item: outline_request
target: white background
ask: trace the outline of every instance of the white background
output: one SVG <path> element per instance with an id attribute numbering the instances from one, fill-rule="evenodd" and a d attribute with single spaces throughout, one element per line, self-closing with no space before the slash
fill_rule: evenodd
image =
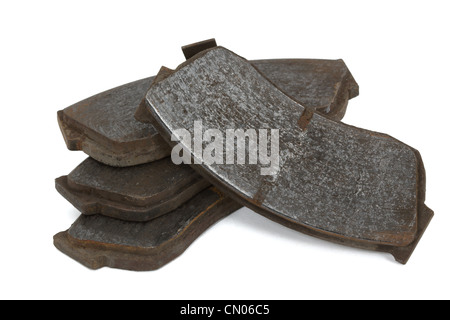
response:
<path id="1" fill-rule="evenodd" d="M 0 261 L 0 298 L 9 299 L 335 299 L 450 299 L 450 269 L 449 140 L 450 96 L 449 1 L 235 1 L 94 1 L 73 1 L 2 1 L 0 5 L 1 184 Z M 406 267 L 397 263 L 390 255 L 344 247 L 308 237 L 267 220 L 245 208 L 217 224 L 197 240 L 182 256 L 158 271 L 139 273 L 105 268 L 98 271 L 91 271 L 56 250 L 52 243 L 52 235 L 68 228 L 79 213 L 54 190 L 54 178 L 68 173 L 86 157 L 82 152 L 71 152 L 66 149 L 56 121 L 56 111 L 107 89 L 155 74 L 162 64 L 173 69 L 184 60 L 180 46 L 213 37 L 220 44 L 249 59 L 288 58 L 307 58 L 344 59 L 360 86 L 360 96 L 351 101 L 344 123 L 389 134 L 421 151 L 427 172 L 427 205 L 435 211 L 435 217 Z"/>

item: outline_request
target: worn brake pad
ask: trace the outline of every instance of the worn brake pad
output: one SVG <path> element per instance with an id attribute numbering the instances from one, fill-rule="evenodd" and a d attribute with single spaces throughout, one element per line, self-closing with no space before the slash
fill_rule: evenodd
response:
<path id="1" fill-rule="evenodd" d="M 108 165 L 121 167 L 137 165 L 154 161 L 170 155 L 170 149 L 151 124 L 136 121 L 134 115 L 155 77 L 150 77 L 121 86 L 90 97 L 58 112 L 58 121 L 67 146 L 71 150 L 82 150 L 95 159 Z M 318 110 L 336 120 L 340 120 L 345 112 L 348 100 L 358 95 L 358 86 L 345 64 L 342 60 L 320 60 L 295 59 L 291 60 L 263 60 L 251 62 L 256 66 L 272 81 L 293 98 L 302 98 L 301 103 Z"/>
<path id="2" fill-rule="evenodd" d="M 208 187 L 209 183 L 203 179 L 199 179 L 199 175 L 188 166 L 176 166 L 167 158 L 136 166 L 120 168 L 111 167 L 98 162 L 92 158 L 88 158 L 68 175 L 56 179 L 56 188 L 63 196 L 84 214 L 98 214 L 130 221 L 147 221 L 173 210 L 202 190 Z M 304 94 L 310 106 L 317 108 L 317 112 L 339 118 L 344 115 L 348 100 L 336 98 L 345 90 L 347 99 L 358 92 L 351 92 L 358 88 L 343 62 L 328 60 L 263 60 L 254 63 L 264 70 L 269 69 L 266 73 L 271 75 L 274 80 L 296 95 Z M 141 91 L 145 87 L 144 82 L 127 85 L 122 88 L 114 89 L 108 95 L 109 104 L 100 97 L 92 102 L 90 111 L 97 115 L 93 118 L 89 118 L 89 112 L 83 115 L 99 132 L 109 132 L 113 123 L 111 119 L 117 116 L 116 112 L 126 105 L 119 98 L 114 105 L 114 99 L 118 98 L 114 91 L 120 92 L 127 89 Z M 119 129 L 128 122 L 117 117 Z M 160 141 L 162 150 L 170 149 L 165 141 Z M 143 120 L 148 114 L 147 109 L 142 109 Z M 107 106 L 113 115 L 105 109 L 99 106 Z M 155 132 L 154 126 L 147 126 Z M 318 96 L 313 96 L 310 90 Z M 125 132 L 121 129 L 115 132 Z M 78 115 L 82 116 L 81 110 Z M 289 81 L 290 77 L 295 79 Z"/>
<path id="3" fill-rule="evenodd" d="M 153 82 L 146 96 L 147 110 L 156 122 L 157 129 L 166 141 L 173 146 L 177 145 L 189 153 L 192 163 L 201 162 L 203 148 L 192 147 L 191 139 L 182 139 L 178 142 L 171 141 L 171 135 L 180 139 L 179 128 L 195 138 L 195 122 L 201 120 L 201 132 L 211 129 L 225 133 L 227 128 L 279 130 L 279 154 L 270 171 L 273 175 L 263 175 L 264 165 L 230 165 L 224 162 L 193 164 L 194 168 L 212 183 L 242 204 L 279 223 L 313 236 L 351 246 L 389 252 L 401 263 L 406 263 L 425 228 L 433 214 L 424 204 L 425 179 L 423 165 L 417 151 L 387 135 L 364 130 L 331 120 L 298 103 L 279 90 L 245 59 L 222 47 L 217 47 L 199 53 L 181 65 L 173 72 L 164 71 L 164 75 Z M 238 156 L 235 147 L 232 159 Z"/>
<path id="4" fill-rule="evenodd" d="M 187 165 L 175 166 L 167 159 L 128 168 L 113 168 L 88 158 L 68 175 L 56 179 L 56 188 L 64 197 L 83 213 L 68 231 L 57 234 L 54 238 L 55 246 L 68 255 L 88 267 L 96 269 L 106 266 L 135 270 L 152 270 L 162 266 L 178 256 L 205 230 L 217 221 L 238 209 L 242 206 L 229 198 L 220 196 L 219 201 L 215 189 L 198 192 L 210 184 L 205 179 L 198 181 L 198 175 Z M 345 110 L 346 101 L 339 100 L 340 105 L 336 105 L 331 93 L 340 81 L 332 81 L 330 91 L 324 87 L 316 93 L 322 95 L 309 100 L 319 102 L 322 107 L 318 112 L 327 112 L 327 110 Z M 304 69 L 316 63 L 305 64 L 293 63 L 297 67 L 303 66 L 302 73 L 308 72 Z M 274 67 L 272 63 L 261 61 L 260 66 Z M 100 131 L 109 122 L 100 119 Z M 296 89 L 302 92 L 309 83 L 305 83 Z M 327 83 L 326 76 L 320 83 Z M 290 60 L 283 62 L 290 66 Z M 322 65 L 322 60 L 315 65 Z M 144 221 L 155 218 L 146 222 L 131 222 Z M 281 72 L 278 77 L 284 77 Z"/>
<path id="5" fill-rule="evenodd" d="M 106 266 L 113 268 L 141 271 L 158 269 L 182 254 L 197 237 L 213 224 L 238 209 L 240 205 L 223 195 L 214 188 L 208 188 L 200 193 L 177 209 L 169 213 L 147 222 L 132 222 L 96 215 L 91 216 L 81 215 L 75 223 L 67 231 L 59 233 L 54 236 L 54 245 L 61 251 L 89 268 L 96 269 Z"/>
<path id="6" fill-rule="evenodd" d="M 56 179 L 56 189 L 70 202 L 85 215 L 100 214 L 107 216 L 129 221 L 148 221 L 173 210 L 203 190 L 211 185 L 188 166 L 174 164 L 169 157 L 150 163 L 137 166 L 122 168 L 111 167 L 100 163 L 89 157 L 68 175 Z"/>

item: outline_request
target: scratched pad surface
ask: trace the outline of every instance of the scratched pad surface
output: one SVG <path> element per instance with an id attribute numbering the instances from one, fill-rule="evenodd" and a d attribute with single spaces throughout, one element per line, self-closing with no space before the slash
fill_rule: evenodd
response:
<path id="1" fill-rule="evenodd" d="M 59 111 L 58 115 L 61 129 L 70 150 L 82 150 L 97 160 L 108 165 L 122 167 L 151 162 L 170 155 L 170 150 L 157 131 L 151 124 L 137 121 L 134 116 L 137 109 L 155 77 L 140 80 L 100 93 Z M 259 60 L 252 63 L 269 79 L 275 83 L 285 92 L 308 106 L 319 110 L 337 120 L 341 120 L 345 113 L 348 100 L 358 95 L 358 86 L 344 62 L 340 60 L 289 59 L 287 60 Z"/>
<path id="2" fill-rule="evenodd" d="M 176 237 L 188 227 L 192 222 L 192 220 L 196 218 L 210 206 L 214 206 L 218 202 L 223 200 L 220 195 L 208 189 L 194 198 L 170 213 L 148 222 L 132 222 L 115 219 L 99 215 L 87 216 L 82 215 L 69 229 L 69 234 L 76 239 L 81 240 L 144 248 L 151 248 L 156 247 L 169 240 Z"/>
<path id="3" fill-rule="evenodd" d="M 333 121 L 314 113 L 305 130 L 300 129 L 299 121 L 305 109 L 302 105 L 291 99 L 275 87 L 246 60 L 224 48 L 218 47 L 198 55 L 184 63 L 168 77 L 153 83 L 146 97 L 149 109 L 161 127 L 161 131 L 168 137 L 177 129 L 185 128 L 194 136 L 194 121 L 202 120 L 203 129 L 218 129 L 224 132 L 228 128 L 242 129 L 255 128 L 280 129 L 280 157 L 279 172 L 273 177 L 261 176 L 260 165 L 229 165 L 225 164 L 197 165 L 198 170 L 212 181 L 222 186 L 253 207 L 257 206 L 259 212 L 268 216 L 273 215 L 292 223 L 339 237 L 397 246 L 403 246 L 413 242 L 417 227 L 417 216 L 418 164 L 414 151 L 406 145 L 388 136 L 353 127 Z M 185 143 L 184 147 L 192 152 L 191 146 Z"/>
<path id="4" fill-rule="evenodd" d="M 68 118 L 73 119 L 80 125 L 91 129 L 102 136 L 115 142 L 128 142 L 143 139 L 157 135 L 159 133 L 151 126 L 139 122 L 134 119 L 134 112 L 144 96 L 155 77 L 145 78 L 104 92 L 84 100 L 64 109 L 64 113 Z"/>
<path id="5" fill-rule="evenodd" d="M 209 186 L 208 182 L 188 166 L 184 165 L 177 166 L 168 158 L 137 166 L 121 168 L 115 168 L 100 163 L 89 157 L 67 176 L 63 176 L 55 180 L 56 188 L 64 197 L 85 215 L 99 214 L 128 221 L 147 221 L 167 213 L 175 209 Z"/>
<path id="6" fill-rule="evenodd" d="M 137 205 L 146 205 L 155 204 L 168 199 L 181 192 L 186 188 L 198 180 L 203 179 L 197 173 L 187 166 L 178 166 L 173 163 L 170 158 L 167 158 L 143 165 L 123 168 L 116 168 L 104 165 L 90 158 L 84 161 L 74 170 L 68 176 L 68 180 L 71 187 L 84 190 L 92 190 L 105 196 L 115 199 L 114 195 L 119 196 L 121 200 L 130 203 Z"/>
<path id="7" fill-rule="evenodd" d="M 252 61 L 251 63 L 282 91 L 306 107 L 314 109 L 336 120 L 340 120 L 344 117 L 348 100 L 356 97 L 359 93 L 359 88 L 352 75 L 343 60 L 300 59 L 280 59 L 278 60 L 264 60 Z"/>

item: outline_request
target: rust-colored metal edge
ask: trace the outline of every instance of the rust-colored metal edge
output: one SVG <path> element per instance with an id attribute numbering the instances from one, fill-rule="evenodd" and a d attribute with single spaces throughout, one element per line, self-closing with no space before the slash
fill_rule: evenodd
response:
<path id="1" fill-rule="evenodd" d="M 403 264 L 406 264 L 415 250 L 417 246 L 428 226 L 434 216 L 434 212 L 429 208 L 425 205 L 426 195 L 426 173 L 422 158 L 418 150 L 413 149 L 418 163 L 418 192 L 417 203 L 418 207 L 417 220 L 418 220 L 417 227 L 417 231 L 414 240 L 408 245 L 404 247 L 386 248 L 391 250 L 386 251 L 393 255 L 396 261 Z"/>
<path id="2" fill-rule="evenodd" d="M 111 140 L 89 128 L 71 119 L 64 114 L 64 110 L 57 111 L 57 118 L 60 129 L 67 147 L 70 151 L 82 151 L 94 158 L 98 161 L 110 166 L 119 167 L 133 166 L 159 160 L 170 154 L 170 150 L 165 142 L 159 135 L 151 138 L 152 143 L 148 143 L 147 139 L 137 140 L 133 142 L 124 142 L 120 143 Z M 150 157 L 151 161 L 147 161 Z"/>
<path id="3" fill-rule="evenodd" d="M 212 48 L 217 46 L 216 40 L 213 38 L 183 46 L 182 45 L 182 50 L 185 57 L 187 59 L 191 58 L 199 52 L 203 51 L 207 49 Z"/>

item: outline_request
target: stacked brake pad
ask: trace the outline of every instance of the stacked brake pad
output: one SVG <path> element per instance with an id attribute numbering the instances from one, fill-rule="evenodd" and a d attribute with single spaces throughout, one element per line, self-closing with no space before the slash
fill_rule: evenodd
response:
<path id="1" fill-rule="evenodd" d="M 183 51 L 187 60 L 174 71 L 163 67 L 157 76 L 141 80 L 101 93 L 58 112 L 58 122 L 69 150 L 82 150 L 90 156 L 68 175 L 56 179 L 56 189 L 82 213 L 69 230 L 55 235 L 54 242 L 57 248 L 89 268 L 97 269 L 105 266 L 133 270 L 154 270 L 166 264 L 178 256 L 207 228 L 244 205 L 272 220 L 304 233 L 341 244 L 391 253 L 398 262 L 406 263 L 433 215 L 425 205 L 425 174 L 419 152 L 388 136 L 348 126 L 340 122 L 345 113 L 348 100 L 358 95 L 358 86 L 342 60 L 309 60 L 301 59 L 248 61 L 209 40 L 183 47 Z M 172 141 L 171 137 L 179 128 L 195 135 L 194 122 L 200 120 L 205 129 L 219 128 L 225 132 L 227 128 L 279 128 L 279 168 L 273 175 L 261 175 L 262 164 L 234 165 L 215 163 L 174 164 L 170 156 L 172 147 L 181 145 L 189 158 L 197 159 L 195 151 L 184 141 Z"/>

